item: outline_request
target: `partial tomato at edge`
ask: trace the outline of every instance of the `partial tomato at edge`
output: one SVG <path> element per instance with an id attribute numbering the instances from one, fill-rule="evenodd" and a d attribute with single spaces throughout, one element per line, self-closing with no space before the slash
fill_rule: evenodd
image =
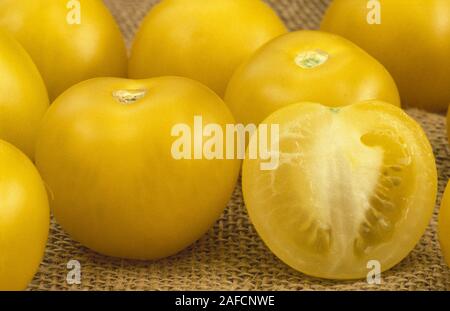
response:
<path id="1" fill-rule="evenodd" d="M 445 260 L 450 268 L 450 183 L 448 183 L 442 198 L 438 222 L 438 226 L 439 240 L 442 252 Z"/>
<path id="2" fill-rule="evenodd" d="M 10 144 L 0 140 L 0 290 L 24 290 L 32 279 L 38 268 L 43 257 L 49 230 L 50 214 L 46 190 L 42 181 L 36 169 L 30 160 L 20 151 Z"/>
<path id="3" fill-rule="evenodd" d="M 321 29 L 325 31 L 329 31 L 345 37 L 358 45 L 380 61 L 390 71 L 398 86 L 403 104 L 433 111 L 445 111 L 450 102 L 450 0 L 407 0 L 379 1 L 379 8 L 376 3 L 368 9 L 368 0 L 335 0 L 331 4 L 324 18 Z M 381 19 L 379 24 L 368 23 L 368 18 L 375 22 L 378 15 Z"/>
<path id="4" fill-rule="evenodd" d="M 1 0 L 0 5 L 0 26 L 4 29 L 11 32 L 24 47 L 31 56 L 38 68 L 47 86 L 50 98 L 52 101 L 65 90 L 71 86 L 86 79 L 102 76 L 114 76 L 121 77 L 126 76 L 127 66 L 127 55 L 125 45 L 119 29 L 110 13 L 101 0 L 82 1 L 78 7 L 77 1 L 59 0 Z"/>
<path id="5" fill-rule="evenodd" d="M 49 105 L 49 101 L 46 88 L 42 79 L 35 65 L 24 49 L 8 34 L 0 32 L 0 134 L 0 138 L 14 145 L 25 153 L 32 159 L 34 155 L 34 146 L 37 133 L 38 127 L 43 116 Z"/>

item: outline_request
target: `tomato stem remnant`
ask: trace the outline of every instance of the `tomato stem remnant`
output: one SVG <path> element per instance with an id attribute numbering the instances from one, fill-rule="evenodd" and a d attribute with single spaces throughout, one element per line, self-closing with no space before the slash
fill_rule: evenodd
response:
<path id="1" fill-rule="evenodd" d="M 137 89 L 135 90 L 117 90 L 112 93 L 113 97 L 122 104 L 123 104 L 127 105 L 132 104 L 141 99 L 144 98 L 147 93 L 147 90 L 143 89 Z"/>
<path id="2" fill-rule="evenodd" d="M 309 51 L 303 52 L 297 55 L 295 59 L 295 63 L 300 67 L 304 69 L 311 69 L 320 66 L 326 62 L 329 58 L 329 54 L 327 52 L 320 50 L 315 50 L 313 51 Z"/>

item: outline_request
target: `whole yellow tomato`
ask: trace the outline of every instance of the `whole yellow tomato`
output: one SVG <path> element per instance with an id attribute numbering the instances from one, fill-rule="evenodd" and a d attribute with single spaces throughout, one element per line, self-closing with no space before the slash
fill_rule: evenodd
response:
<path id="1" fill-rule="evenodd" d="M 40 121 L 49 105 L 49 101 L 46 89 L 43 81 L 36 67 L 27 53 L 13 38 L 0 31 L 0 138 L 11 143 L 23 151 L 31 158 L 34 154 L 34 147 L 37 129 Z"/>
<path id="2" fill-rule="evenodd" d="M 41 73 L 47 86 L 52 101 L 67 88 L 86 79 L 101 76 L 126 76 L 127 58 L 125 46 L 119 30 L 112 17 L 101 0 L 91 0 L 87 1 L 71 0 L 1 0 L 0 5 L 0 27 L 9 30 L 25 48 L 31 56 Z"/>
<path id="3" fill-rule="evenodd" d="M 271 8 L 260 0 L 163 0 L 160 4 L 156 5 L 144 20 L 135 40 L 129 65 L 129 77 L 134 78 L 146 78 L 158 76 L 171 75 L 183 76 L 197 80 L 208 86 L 221 96 L 223 96 L 228 82 L 235 69 L 239 65 L 257 49 L 271 39 L 286 32 L 286 28 Z"/>
<path id="4" fill-rule="evenodd" d="M 42 259 L 48 235 L 50 215 L 46 191 L 38 172 L 29 159 L 21 152 L 10 144 L 0 140 L 0 290 L 24 290 L 35 274 Z"/>
<path id="5" fill-rule="evenodd" d="M 314 31 L 298 31 L 277 38 L 264 46 L 236 71 L 229 84 L 225 99 L 238 121 L 246 124 L 251 123 L 257 124 L 273 112 L 282 107 L 296 102 L 305 101 L 319 102 L 325 105 L 335 107 L 376 99 L 383 100 L 394 105 L 401 106 L 397 88 L 392 78 L 383 66 L 365 52 L 349 41 L 335 35 Z"/>
<path id="6" fill-rule="evenodd" d="M 440 209 L 438 224 L 439 239 L 442 251 L 445 259 L 448 265 L 450 266 L 450 183 L 448 183 L 445 191 L 442 198 Z"/>
<path id="7" fill-rule="evenodd" d="M 227 106 L 215 93 L 199 83 L 185 78 L 165 77 L 146 80 L 130 80 L 114 78 L 99 78 L 80 83 L 62 94 L 53 104 L 44 119 L 36 149 L 36 163 L 46 183 L 54 196 L 51 206 L 57 220 L 72 237 L 93 250 L 112 256 L 139 259 L 156 259 L 174 254 L 191 244 L 205 233 L 219 217 L 226 205 L 234 188 L 240 168 L 240 161 L 216 158 L 208 159 L 197 154 L 193 157 L 180 157 L 174 150 L 188 153 L 203 148 L 195 119 L 202 118 L 202 125 L 215 124 L 222 129 L 227 124 L 233 124 L 234 120 Z M 189 144 L 194 141 L 193 146 L 177 146 L 177 127 L 184 129 L 194 129 L 186 135 Z"/>
<path id="8" fill-rule="evenodd" d="M 353 41 L 380 61 L 392 74 L 399 88 L 402 102 L 406 105 L 437 111 L 444 111 L 450 103 L 450 0 L 406 0 L 384 1 L 350 0 L 339 0 L 332 3 L 323 21 L 322 29 L 339 34 Z"/>
<path id="9" fill-rule="evenodd" d="M 251 219 L 261 237 L 272 251 L 282 260 L 299 271 L 317 277 L 335 279 L 348 279 L 365 278 L 373 268 L 378 266 L 380 272 L 389 269 L 402 260 L 414 247 L 426 229 L 434 210 L 437 187 L 437 173 L 432 149 L 421 127 L 398 107 L 385 103 L 372 101 L 339 108 L 332 108 L 312 103 L 299 103 L 280 109 L 268 117 L 261 125 L 279 125 L 278 149 L 268 149 L 269 153 L 279 153 L 279 165 L 273 170 L 261 171 L 260 166 L 262 159 L 244 159 L 242 183 L 244 198 Z"/>

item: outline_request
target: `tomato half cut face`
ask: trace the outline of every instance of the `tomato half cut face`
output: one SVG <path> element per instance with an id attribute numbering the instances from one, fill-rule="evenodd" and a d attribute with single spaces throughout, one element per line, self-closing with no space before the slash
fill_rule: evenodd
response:
<path id="1" fill-rule="evenodd" d="M 401 261 L 417 243 L 429 222 L 434 207 L 437 185 L 437 176 L 434 158 L 429 142 L 419 125 L 398 108 L 381 102 L 368 102 L 340 108 L 329 108 L 318 104 L 306 103 L 292 105 L 275 112 L 262 123 L 267 125 L 280 124 L 279 147 L 279 166 L 273 171 L 260 171 L 260 160 L 245 160 L 243 170 L 243 188 L 246 205 L 252 221 L 263 240 L 278 257 L 297 270 L 313 276 L 334 279 L 352 279 L 365 277 L 369 271 L 367 265 L 370 260 L 377 260 L 384 271 Z"/>

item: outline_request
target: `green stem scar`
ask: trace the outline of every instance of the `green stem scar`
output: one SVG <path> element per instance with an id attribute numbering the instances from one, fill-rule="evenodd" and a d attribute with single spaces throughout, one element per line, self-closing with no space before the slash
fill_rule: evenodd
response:
<path id="1" fill-rule="evenodd" d="M 300 67 L 304 69 L 310 69 L 315 68 L 324 64 L 329 59 L 329 55 L 327 52 L 320 50 L 314 50 L 312 51 L 306 51 L 299 54 L 297 56 L 295 59 L 295 63 Z"/>
<path id="2" fill-rule="evenodd" d="M 133 104 L 139 100 L 145 97 L 147 93 L 147 90 L 143 89 L 137 89 L 135 90 L 119 90 L 113 91 L 112 95 L 116 100 L 122 104 L 127 105 Z"/>

